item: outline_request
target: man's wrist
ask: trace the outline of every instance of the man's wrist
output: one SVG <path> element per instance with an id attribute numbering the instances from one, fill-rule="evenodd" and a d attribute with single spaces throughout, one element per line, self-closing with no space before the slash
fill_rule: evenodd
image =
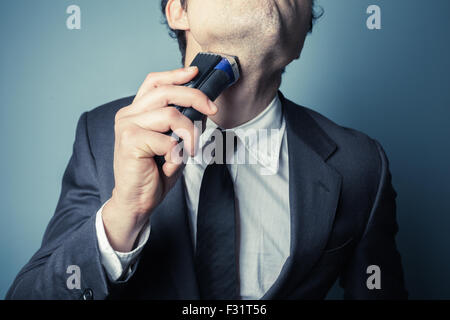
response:
<path id="1" fill-rule="evenodd" d="M 113 283 L 120 281 L 128 281 L 134 272 L 138 262 L 141 253 L 149 238 L 151 228 L 150 223 L 147 223 L 139 234 L 136 243 L 136 248 L 132 251 L 126 253 L 115 251 L 110 244 L 105 231 L 105 227 L 103 222 L 102 213 L 104 208 L 108 202 L 106 202 L 97 212 L 95 225 L 99 250 L 101 257 L 102 264 L 105 269 L 109 279 Z"/>
<path id="2" fill-rule="evenodd" d="M 115 251 L 124 253 L 132 251 L 137 238 L 145 225 L 148 219 L 139 222 L 138 219 L 128 217 L 134 217 L 128 213 L 118 205 L 114 198 L 111 198 L 102 210 L 102 217 L 106 235 L 111 246 Z"/>

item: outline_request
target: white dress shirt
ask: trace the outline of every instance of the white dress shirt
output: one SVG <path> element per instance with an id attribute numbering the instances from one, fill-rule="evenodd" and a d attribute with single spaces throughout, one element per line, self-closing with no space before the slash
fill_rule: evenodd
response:
<path id="1" fill-rule="evenodd" d="M 265 110 L 252 120 L 238 127 L 225 131 L 232 131 L 239 137 L 235 154 L 247 154 L 247 164 L 241 164 L 229 160 L 227 166 L 233 180 L 237 214 L 237 223 L 239 238 L 239 262 L 240 293 L 242 299 L 260 299 L 273 284 L 278 277 L 284 264 L 290 253 L 289 167 L 288 162 L 288 151 L 285 120 L 283 115 L 281 101 L 277 95 Z M 120 253 L 113 250 L 109 244 L 103 225 L 100 208 L 97 214 L 96 229 L 102 262 L 111 281 L 116 281 L 122 276 L 125 270 L 131 271 L 130 265 L 137 260 L 146 242 L 151 240 L 150 224 L 142 230 L 136 249 L 128 253 Z M 191 158 L 184 170 L 183 177 L 192 239 L 195 249 L 197 213 L 200 189 L 204 171 L 208 165 L 203 161 L 193 161 L 197 158 Z M 218 126 L 208 118 L 205 131 L 201 136 L 199 144 L 200 150 L 210 143 L 211 131 Z M 245 139 L 245 133 L 256 132 L 257 139 Z M 269 130 L 265 135 L 262 130 Z"/>

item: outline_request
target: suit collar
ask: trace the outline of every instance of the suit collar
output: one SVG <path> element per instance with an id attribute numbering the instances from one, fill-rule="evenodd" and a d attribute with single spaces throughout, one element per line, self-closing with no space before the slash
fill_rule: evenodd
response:
<path id="1" fill-rule="evenodd" d="M 292 136 L 291 141 L 295 135 L 295 140 L 300 140 L 321 157 L 325 161 L 336 151 L 337 147 L 336 143 L 323 131 L 317 123 L 305 110 L 305 108 L 301 107 L 289 100 L 285 98 L 283 94 L 279 92 L 280 99 L 284 109 L 286 120 L 288 123 L 288 127 Z"/>

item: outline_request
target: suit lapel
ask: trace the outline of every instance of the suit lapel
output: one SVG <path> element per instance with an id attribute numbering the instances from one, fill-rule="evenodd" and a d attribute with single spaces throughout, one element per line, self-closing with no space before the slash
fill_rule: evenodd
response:
<path id="1" fill-rule="evenodd" d="M 263 299 L 274 299 L 286 297 L 304 278 L 318 260 L 326 245 L 332 227 L 339 198 L 342 178 L 326 161 L 336 149 L 336 145 L 324 132 L 305 110 L 286 99 L 280 94 L 287 124 L 287 131 L 289 162 L 289 196 L 291 215 L 291 241 L 290 256 L 285 263 L 278 279 L 268 292 L 264 295 Z"/>
<path id="2" fill-rule="evenodd" d="M 194 253 L 187 212 L 184 190 L 183 179 L 181 177 L 157 209 L 152 216 L 151 225 L 152 223 L 152 233 L 154 229 L 160 241 L 164 241 L 165 250 L 170 258 L 169 265 L 166 267 L 170 269 L 170 275 L 177 290 L 180 299 L 198 299 L 199 295 L 194 266 Z"/>

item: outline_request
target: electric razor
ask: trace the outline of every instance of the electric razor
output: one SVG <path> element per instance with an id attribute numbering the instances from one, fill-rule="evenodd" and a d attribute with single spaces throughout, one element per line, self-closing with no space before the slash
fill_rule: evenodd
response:
<path id="1" fill-rule="evenodd" d="M 190 66 L 195 66 L 199 69 L 197 76 L 191 81 L 185 84 L 184 86 L 201 90 L 211 101 L 215 101 L 223 91 L 237 82 L 240 76 L 238 61 L 237 57 L 206 52 L 207 53 L 199 53 L 192 62 Z M 192 121 L 203 121 L 206 116 L 193 108 L 187 108 L 179 106 L 173 106 L 177 109 L 184 115 Z M 156 156 L 155 159 L 156 163 L 161 167 L 165 162 L 164 156 Z M 180 138 L 175 135 L 172 131 L 165 133 L 175 138 L 180 142 Z"/>

